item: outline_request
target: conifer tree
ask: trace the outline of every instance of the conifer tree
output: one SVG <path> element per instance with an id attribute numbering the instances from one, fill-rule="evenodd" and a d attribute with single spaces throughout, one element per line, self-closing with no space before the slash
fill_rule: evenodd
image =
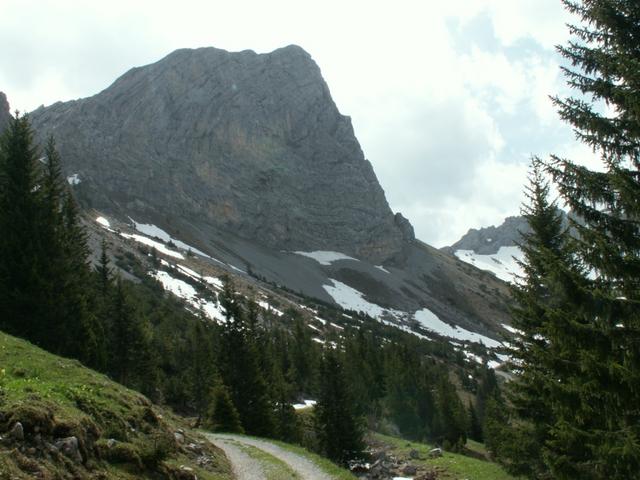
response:
<path id="1" fill-rule="evenodd" d="M 565 71 L 569 85 L 580 92 L 579 98 L 555 99 L 561 117 L 573 127 L 578 139 L 598 153 L 603 163 L 604 172 L 591 171 L 569 160 L 553 157 L 549 169 L 564 200 L 582 222 L 573 224 L 577 234 L 573 252 L 591 274 L 579 291 L 581 316 L 574 319 L 573 349 L 578 352 L 579 375 L 569 377 L 563 386 L 563 392 L 568 400 L 558 412 L 547 449 L 548 462 L 554 474 L 560 477 L 603 478 L 613 479 L 632 478 L 640 469 L 640 415 L 636 407 L 640 402 L 640 234 L 640 91 L 640 6 L 637 1 L 623 0 L 564 2 L 570 12 L 580 17 L 583 25 L 570 27 L 574 40 L 559 52 L 572 64 Z M 610 113 L 602 113 L 601 105 L 607 105 Z"/>
<path id="2" fill-rule="evenodd" d="M 211 399 L 205 422 L 207 427 L 216 432 L 235 433 L 244 433 L 241 423 L 239 414 L 233 403 L 228 388 L 219 381 L 211 390 Z"/>
<path id="3" fill-rule="evenodd" d="M 235 292 L 235 287 L 230 280 L 226 279 L 224 288 L 219 299 L 226 312 L 227 321 L 224 325 L 221 337 L 220 360 L 220 373 L 224 382 L 228 386 L 233 402 L 239 413 L 243 427 L 248 434 L 263 436 L 273 436 L 275 432 L 275 423 L 273 413 L 273 405 L 261 366 L 260 355 L 254 339 L 259 335 L 255 330 L 256 320 L 248 320 L 241 297 Z"/>
<path id="4" fill-rule="evenodd" d="M 333 349 L 326 349 L 324 355 L 321 372 L 321 388 L 319 400 L 315 411 L 319 432 L 320 444 L 326 456 L 338 464 L 347 465 L 349 461 L 361 457 L 364 446 L 363 441 L 363 430 L 360 420 L 356 415 L 343 363 Z"/>
<path id="5" fill-rule="evenodd" d="M 42 245 L 40 239 L 38 227 L 42 193 L 39 188 L 37 164 L 39 156 L 33 141 L 33 135 L 27 117 L 16 115 L 0 138 L 0 233 L 0 301 L 0 328 L 9 333 L 34 340 L 43 319 L 42 314 L 46 309 L 46 295 L 41 271 L 43 267 Z"/>
<path id="6" fill-rule="evenodd" d="M 573 127 L 578 139 L 593 149 L 602 159 L 604 170 L 595 172 L 569 160 L 553 156 L 546 166 L 564 202 L 580 220 L 572 222 L 573 238 L 557 251 L 548 235 L 542 249 L 530 249 L 527 288 L 517 291 L 519 310 L 516 314 L 516 326 L 524 331 L 516 344 L 524 352 L 520 359 L 522 373 L 514 401 L 515 408 L 534 441 L 532 458 L 537 456 L 540 470 L 527 473 L 533 477 L 548 475 L 553 478 L 610 479 L 634 478 L 640 470 L 640 415 L 636 406 L 640 403 L 640 205 L 640 121 L 638 111 L 640 100 L 640 4 L 634 0 L 568 0 L 563 2 L 568 10 L 580 18 L 582 25 L 570 26 L 573 41 L 558 49 L 571 65 L 564 70 L 569 85 L 579 93 L 576 97 L 554 100 L 561 117 Z M 557 225 L 538 226 L 538 233 L 557 232 Z"/>

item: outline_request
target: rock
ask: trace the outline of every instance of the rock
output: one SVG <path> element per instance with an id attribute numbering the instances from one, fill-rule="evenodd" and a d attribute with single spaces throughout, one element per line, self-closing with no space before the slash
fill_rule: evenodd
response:
<path id="1" fill-rule="evenodd" d="M 178 444 L 183 444 L 185 440 L 184 434 L 179 431 L 175 431 L 177 432 L 174 432 L 174 438 Z"/>
<path id="2" fill-rule="evenodd" d="M 414 449 L 411 449 L 409 453 L 409 457 L 412 459 L 418 459 L 420 458 L 420 454 L 418 450 Z"/>
<path id="3" fill-rule="evenodd" d="M 429 458 L 436 458 L 441 457 L 443 456 L 443 452 L 441 448 L 437 447 L 438 448 L 431 449 L 429 452 Z"/>
<path id="4" fill-rule="evenodd" d="M 413 480 L 437 480 L 438 476 L 436 471 L 432 471 L 419 475 L 421 476 L 415 477 L 415 479 Z"/>
<path id="5" fill-rule="evenodd" d="M 2 133 L 8 124 L 11 119 L 13 118 L 11 114 L 9 104 L 6 95 L 2 92 L 0 92 L 0 133 Z"/>
<path id="6" fill-rule="evenodd" d="M 30 114 L 35 131 L 43 138 L 54 130 L 67 175 L 78 174 L 83 181 L 80 187 L 93 207 L 129 215 L 139 221 L 152 222 L 169 231 L 175 228 L 193 237 L 197 244 L 206 245 L 211 237 L 207 230 L 229 233 L 283 251 L 334 250 L 379 264 L 401 253 L 405 240 L 413 240 L 413 229 L 405 218 L 392 213 L 372 167 L 360 148 L 349 117 L 341 115 L 313 58 L 299 46 L 288 46 L 263 55 L 248 51 L 233 53 L 214 48 L 179 49 L 156 63 L 128 71 L 106 89 L 92 97 L 39 108 Z"/>
<path id="7" fill-rule="evenodd" d="M 10 431 L 10 436 L 14 439 L 20 441 L 24 440 L 24 431 L 23 426 L 20 422 L 16 422 Z"/>
<path id="8" fill-rule="evenodd" d="M 62 453 L 69 458 L 78 463 L 82 463 L 82 456 L 79 450 L 79 444 L 76 436 L 69 437 L 58 439 L 54 442 L 54 446 Z"/>
<path id="9" fill-rule="evenodd" d="M 415 475 L 417 472 L 417 467 L 416 467 L 412 465 L 405 465 L 401 470 L 403 475 Z"/>
<path id="10" fill-rule="evenodd" d="M 109 449 L 113 448 L 116 445 L 117 441 L 115 439 L 111 438 L 107 440 L 106 444 Z"/>

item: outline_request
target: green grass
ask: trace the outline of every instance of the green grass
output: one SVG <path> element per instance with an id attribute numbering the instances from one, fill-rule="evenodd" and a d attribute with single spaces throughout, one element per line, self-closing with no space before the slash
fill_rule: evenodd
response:
<path id="1" fill-rule="evenodd" d="M 233 441 L 230 441 L 250 456 L 260 462 L 266 477 L 266 480 L 281 480 L 286 479 L 295 480 L 299 480 L 300 476 L 294 471 L 284 462 L 276 457 L 256 447 L 249 445 Z"/>
<path id="2" fill-rule="evenodd" d="M 506 473 L 502 467 L 494 463 L 455 453 L 445 452 L 441 458 L 428 459 L 428 453 L 434 446 L 412 442 L 402 439 L 375 433 L 371 435 L 374 441 L 388 445 L 391 453 L 400 459 L 408 459 L 410 450 L 418 450 L 420 460 L 409 460 L 412 464 L 427 470 L 437 470 L 439 479 L 448 480 L 516 480 L 516 478 Z M 471 451 L 478 452 L 485 450 L 481 443 L 474 442 L 467 446 Z"/>
<path id="3" fill-rule="evenodd" d="M 225 480 L 231 478 L 231 471 L 225 456 L 206 441 L 202 444 L 203 452 L 211 458 L 210 466 L 205 469 L 197 467 L 195 460 L 198 455 L 184 447 L 189 443 L 201 440 L 180 418 L 152 404 L 147 398 L 112 381 L 105 376 L 82 366 L 79 362 L 52 355 L 27 342 L 0 332 L 0 435 L 6 438 L 9 431 L 18 421 L 24 426 L 25 440 L 0 443 L 0 478 L 33 478 L 40 475 L 46 478 L 89 478 L 89 471 L 103 473 L 105 479 L 151 478 L 161 475 L 169 477 L 184 465 L 199 471 L 198 478 L 209 480 Z M 60 437 L 77 436 L 84 462 L 78 465 L 62 455 L 46 456 L 38 453 L 43 450 L 38 438 L 50 443 Z M 180 428 L 185 431 L 185 442 L 179 445 L 173 433 Z M 115 446 L 109 446 L 108 439 L 115 440 Z M 29 453 L 29 448 L 35 448 L 36 452 Z M 19 448 L 28 453 L 20 453 Z"/>

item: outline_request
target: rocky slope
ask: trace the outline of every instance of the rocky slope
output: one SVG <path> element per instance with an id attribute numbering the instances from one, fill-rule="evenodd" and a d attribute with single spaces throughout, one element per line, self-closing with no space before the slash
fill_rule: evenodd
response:
<path id="1" fill-rule="evenodd" d="M 6 95 L 0 91 L 0 133 L 3 131 L 12 117 L 9 104 Z"/>
<path id="2" fill-rule="evenodd" d="M 445 251 L 454 252 L 460 250 L 471 250 L 478 254 L 485 255 L 496 254 L 501 247 L 515 247 L 520 241 L 521 234 L 529 232 L 529 227 L 527 221 L 521 216 L 512 216 L 506 218 L 504 222 L 498 226 L 491 226 L 478 229 L 471 229 L 458 241 L 449 247 L 445 247 Z"/>
<path id="3" fill-rule="evenodd" d="M 69 174 L 78 173 L 91 206 L 168 225 L 180 217 L 180 230 L 194 230 L 191 225 L 227 232 L 281 250 L 332 249 L 380 262 L 400 254 L 404 240 L 412 240 L 412 227 L 400 216 L 392 215 L 370 163 L 365 159 L 348 118 L 340 114 L 314 60 L 300 47 L 290 46 L 262 56 L 251 51 L 232 53 L 213 48 L 176 51 L 156 63 L 128 71 L 107 89 L 90 98 L 53 105 L 31 113 L 34 127 L 42 134 L 55 133 Z M 207 240 L 193 232 L 201 243 Z"/>
<path id="4" fill-rule="evenodd" d="M 300 47 L 291 46 L 262 55 L 249 51 L 231 53 L 213 48 L 176 51 L 154 64 L 132 69 L 95 96 L 38 109 L 30 114 L 39 139 L 54 133 L 62 156 L 66 176 L 76 175 L 73 187 L 86 208 L 92 208 L 115 221 L 160 237 L 171 236 L 207 255 L 204 260 L 228 266 L 230 273 L 256 278 L 323 301 L 412 325 L 419 323 L 417 312 L 437 320 L 442 331 L 451 323 L 496 339 L 508 319 L 504 285 L 481 271 L 471 268 L 416 240 L 410 222 L 391 211 L 380 186 L 355 137 L 349 118 L 340 114 L 314 60 Z"/>

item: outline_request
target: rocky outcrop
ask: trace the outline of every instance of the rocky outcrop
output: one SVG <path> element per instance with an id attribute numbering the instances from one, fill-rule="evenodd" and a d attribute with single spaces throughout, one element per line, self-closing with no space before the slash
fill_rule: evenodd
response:
<path id="1" fill-rule="evenodd" d="M 393 216 L 370 163 L 365 159 L 348 117 L 340 114 L 319 69 L 308 53 L 294 45 L 264 55 L 245 50 L 236 54 L 213 48 L 177 50 L 155 64 L 130 70 L 107 89 L 90 98 L 53 105 L 31 112 L 32 123 L 41 138 L 51 133 L 55 135 L 67 175 L 79 174 L 81 196 L 91 206 L 155 223 L 169 230 L 178 225 L 193 232 L 223 231 L 280 250 L 334 250 L 378 263 L 397 257 L 413 238 L 413 228 L 403 216 Z M 206 249 L 206 238 L 195 238 Z"/>
<path id="2" fill-rule="evenodd" d="M 12 118 L 10 111 L 10 107 L 6 95 L 0 91 L 0 133 L 2 133 Z"/>
<path id="3" fill-rule="evenodd" d="M 458 250 L 471 250 L 478 254 L 485 255 L 491 255 L 497 253 L 501 247 L 516 246 L 521 240 L 521 234 L 526 233 L 530 231 L 528 223 L 524 217 L 520 216 L 506 217 L 504 222 L 498 226 L 493 226 L 477 229 L 471 229 L 457 242 L 449 247 L 445 247 L 445 250 L 452 253 Z"/>

